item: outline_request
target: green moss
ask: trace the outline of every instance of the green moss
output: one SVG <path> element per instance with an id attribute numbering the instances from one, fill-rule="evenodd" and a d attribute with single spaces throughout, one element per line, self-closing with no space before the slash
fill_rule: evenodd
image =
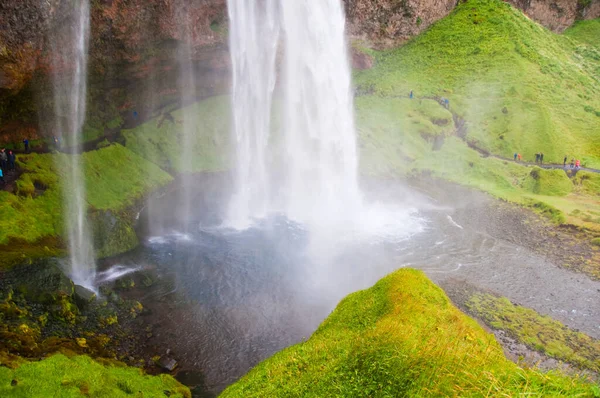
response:
<path id="1" fill-rule="evenodd" d="M 138 242 L 133 229 L 135 214 L 130 209 L 152 191 L 170 182 L 172 177 L 155 165 L 117 143 L 99 150 L 88 152 L 76 158 L 81 161 L 84 172 L 87 198 L 92 215 L 93 229 L 98 231 L 99 251 L 102 255 L 115 254 L 131 248 Z M 6 245 L 14 255 L 10 255 L 11 260 L 19 261 L 19 252 L 10 248 L 24 248 L 22 254 L 32 251 L 42 256 L 59 253 L 62 243 L 59 239 L 63 232 L 63 215 L 64 210 L 62 184 L 68 184 L 67 167 L 69 154 L 22 155 L 18 157 L 19 166 L 24 172 L 17 182 L 17 195 L 0 190 L 0 245 Z M 6 257 L 0 263 L 7 263 Z"/>
<path id="2" fill-rule="evenodd" d="M 164 114 L 133 129 L 123 131 L 127 148 L 166 170 L 173 170 L 179 172 L 196 172 L 221 170 L 230 166 L 228 157 L 230 137 L 229 129 L 230 119 L 230 98 L 226 96 L 209 98 L 179 110 Z M 193 156 L 189 164 L 182 162 L 182 144 L 184 123 L 188 123 L 193 130 L 194 142 L 190 143 Z"/>
<path id="3" fill-rule="evenodd" d="M 135 396 L 154 397 L 162 397 L 166 396 L 191 398 L 191 394 L 187 388 L 180 384 L 169 375 L 151 376 L 146 375 L 139 369 L 122 366 L 106 366 L 99 363 L 86 356 L 76 356 L 69 358 L 63 355 L 55 355 L 38 362 L 26 362 L 14 369 L 0 367 L 0 395 L 4 397 L 35 397 L 66 396 L 117 397 Z"/>
<path id="4" fill-rule="evenodd" d="M 507 331 L 510 335 L 530 348 L 540 351 L 551 357 L 596 371 L 600 371 L 600 342 L 582 333 L 571 330 L 561 323 L 547 316 L 542 316 L 533 310 L 511 303 L 508 299 L 487 294 L 476 293 L 465 303 L 470 311 L 476 316 L 482 319 L 493 328 Z"/>
<path id="5" fill-rule="evenodd" d="M 579 187 L 580 190 L 587 194 L 596 196 L 600 195 L 600 174 L 583 171 L 578 171 L 574 179 L 574 184 Z"/>
<path id="6" fill-rule="evenodd" d="M 341 302 L 333 313 L 307 341 L 283 350 L 260 364 L 240 380 L 225 390 L 222 397 L 322 397 L 326 396 L 353 397 L 375 396 L 390 397 L 413 396 L 512 396 L 524 395 L 545 396 L 593 396 L 593 385 L 576 378 L 568 378 L 555 373 L 543 374 L 535 370 L 522 369 L 505 358 L 499 344 L 474 321 L 456 309 L 442 291 L 427 279 L 421 271 L 402 269 L 384 278 L 370 289 L 351 294 Z"/>
<path id="7" fill-rule="evenodd" d="M 536 194 L 552 196 L 563 196 L 569 194 L 573 189 L 573 185 L 571 181 L 563 170 L 553 169 L 543 169 L 538 167 L 534 167 L 529 174 L 523 184 L 525 189 Z"/>

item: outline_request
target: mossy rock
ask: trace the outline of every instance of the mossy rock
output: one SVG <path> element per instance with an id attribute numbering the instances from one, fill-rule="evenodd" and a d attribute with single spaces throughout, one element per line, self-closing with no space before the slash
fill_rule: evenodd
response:
<path id="1" fill-rule="evenodd" d="M 551 196 L 564 196 L 572 192 L 573 188 L 573 184 L 564 171 L 557 169 L 543 169 L 539 167 L 534 167 L 524 181 L 523 186 L 526 190 L 536 194 Z"/>
<path id="2" fill-rule="evenodd" d="M 600 173 L 593 173 L 582 170 L 577 172 L 573 182 L 585 193 L 593 195 L 600 195 Z"/>
<path id="3" fill-rule="evenodd" d="M 15 290 L 23 295 L 29 302 L 44 304 L 60 304 L 63 298 L 72 296 L 74 292 L 74 284 L 64 273 L 59 266 L 58 261 L 54 259 L 39 259 L 26 266 L 20 266 L 13 270 L 14 276 L 14 284 Z"/>

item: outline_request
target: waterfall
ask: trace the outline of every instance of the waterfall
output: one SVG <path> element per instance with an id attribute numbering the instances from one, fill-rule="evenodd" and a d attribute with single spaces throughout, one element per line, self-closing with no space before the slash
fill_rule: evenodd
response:
<path id="1" fill-rule="evenodd" d="M 66 230 L 70 259 L 70 276 L 75 283 L 92 289 L 96 271 L 93 246 L 87 223 L 87 205 L 85 191 L 85 181 L 82 169 L 81 143 L 80 138 L 86 112 L 87 65 L 90 13 L 88 1 L 73 2 L 69 19 L 60 26 L 55 27 L 50 39 L 52 54 L 54 106 L 54 134 L 60 137 L 61 146 L 70 153 L 57 155 L 57 166 L 63 179 L 62 184 Z"/>
<path id="2" fill-rule="evenodd" d="M 184 1 L 177 2 L 177 20 L 181 22 L 180 27 L 180 43 L 178 49 L 179 79 L 179 86 L 181 106 L 183 110 L 181 123 L 179 126 L 181 140 L 180 145 L 181 150 L 179 156 L 177 167 L 180 173 L 185 176 L 190 174 L 195 170 L 194 165 L 194 153 L 195 137 L 198 120 L 192 112 L 192 109 L 186 106 L 195 102 L 196 98 L 196 78 L 194 69 L 193 58 L 194 21 L 190 21 L 190 14 L 187 9 Z M 180 205 L 177 210 L 179 220 L 188 220 L 192 209 L 192 193 L 191 180 L 183 183 L 179 192 L 179 203 Z"/>
<path id="3" fill-rule="evenodd" d="M 284 184 L 285 203 L 284 212 L 292 219 L 312 225 L 322 225 L 330 227 L 346 221 L 360 210 L 360 197 L 357 178 L 358 164 L 351 87 L 351 74 L 345 35 L 345 18 L 341 0 L 300 1 L 282 1 L 282 18 L 285 29 L 284 41 L 285 57 L 283 74 L 284 130 L 286 169 Z"/>
<path id="4" fill-rule="evenodd" d="M 259 218 L 270 212 L 283 212 L 287 217 L 305 224 L 339 224 L 358 211 L 361 201 L 357 178 L 358 164 L 351 89 L 351 76 L 345 34 L 345 20 L 341 0 L 298 1 L 268 0 L 257 2 L 242 0 L 229 0 L 231 53 L 233 69 L 233 121 L 237 145 L 237 178 L 236 191 L 230 206 L 230 221 L 233 226 L 243 226 L 254 218 Z M 283 118 L 279 139 L 271 138 L 273 114 L 272 98 L 277 75 L 276 64 L 278 45 L 283 58 L 281 78 Z"/>
<path id="5" fill-rule="evenodd" d="M 271 185 L 268 161 L 269 138 L 271 127 L 271 113 L 273 93 L 276 81 L 276 71 L 275 67 L 279 34 L 279 26 L 277 0 L 252 1 L 242 0 L 228 0 L 228 6 L 230 21 L 230 46 L 233 74 L 233 90 L 232 94 L 233 124 L 236 146 L 236 188 L 230 207 L 229 220 L 232 225 L 238 227 L 246 227 L 251 219 L 264 216 L 271 208 Z"/>

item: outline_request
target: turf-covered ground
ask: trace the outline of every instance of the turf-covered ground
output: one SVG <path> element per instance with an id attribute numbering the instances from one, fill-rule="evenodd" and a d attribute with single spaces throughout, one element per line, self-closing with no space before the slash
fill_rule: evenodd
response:
<path id="1" fill-rule="evenodd" d="M 463 396 L 571 396 L 592 397 L 600 393 L 598 387 L 581 379 L 565 377 L 557 373 L 543 373 L 530 369 L 523 369 L 505 358 L 502 349 L 491 334 L 487 333 L 474 321 L 454 307 L 444 293 L 419 271 L 403 268 L 382 279 L 371 288 L 348 295 L 307 341 L 288 348 L 261 363 L 240 380 L 225 390 L 222 397 L 313 397 L 336 396 L 342 397 Z"/>

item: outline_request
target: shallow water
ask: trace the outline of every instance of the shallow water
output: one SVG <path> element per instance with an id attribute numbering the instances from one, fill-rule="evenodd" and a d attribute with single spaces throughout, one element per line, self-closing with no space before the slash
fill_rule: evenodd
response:
<path id="1" fill-rule="evenodd" d="M 150 228 L 144 247 L 133 262 L 140 264 L 154 264 L 161 272 L 174 278 L 178 300 L 187 303 L 186 309 L 164 315 L 162 342 L 169 341 L 183 365 L 201 369 L 210 390 L 219 391 L 248 371 L 255 364 L 279 350 L 307 338 L 346 294 L 370 286 L 389 272 L 407 266 L 424 270 L 435 282 L 441 283 L 450 278 L 463 280 L 480 287 L 490 289 L 518 303 L 559 320 L 596 338 L 600 338 L 600 284 L 584 276 L 557 267 L 545 258 L 518 244 L 520 228 L 499 231 L 493 226 L 500 216 L 485 196 L 477 194 L 457 200 L 450 195 L 441 201 L 401 186 L 388 187 L 371 198 L 377 197 L 379 208 L 390 202 L 406 211 L 388 211 L 385 233 L 320 235 L 316 243 L 313 233 L 279 215 L 273 216 L 244 231 L 219 227 L 218 209 L 204 208 L 202 220 L 189 220 L 188 224 L 162 222 L 155 235 Z M 394 222 L 401 227 L 394 232 Z"/>

